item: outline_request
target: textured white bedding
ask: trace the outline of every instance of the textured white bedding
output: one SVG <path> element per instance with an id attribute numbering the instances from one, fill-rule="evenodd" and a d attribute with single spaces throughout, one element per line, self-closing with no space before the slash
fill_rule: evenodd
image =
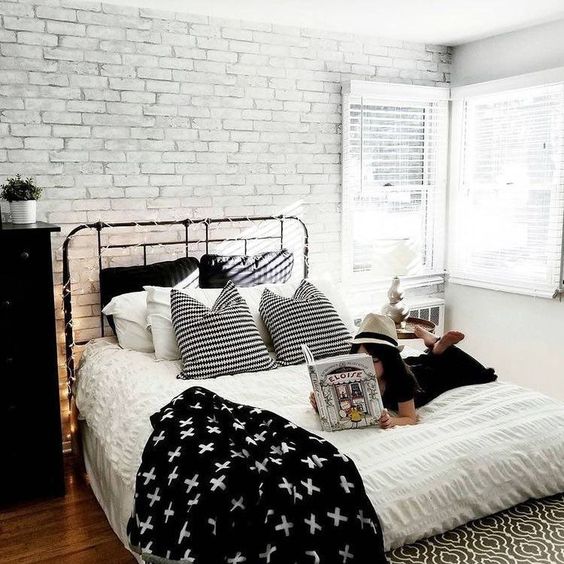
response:
<path id="1" fill-rule="evenodd" d="M 494 383 L 451 390 L 418 411 L 422 420 L 418 425 L 384 430 L 373 428 L 327 433 L 321 431 L 320 424 L 307 399 L 311 385 L 304 365 L 287 367 L 265 372 L 221 377 L 211 380 L 185 381 L 174 378 L 180 370 L 180 361 L 155 361 L 151 354 L 124 350 L 107 338 L 90 341 L 83 355 L 76 391 L 77 406 L 96 442 L 106 468 L 116 474 L 104 481 L 122 483 L 127 493 L 122 493 L 120 504 L 126 504 L 113 517 L 124 522 L 113 526 L 122 536 L 132 503 L 135 477 L 144 445 L 151 432 L 149 417 L 183 390 L 193 385 L 203 386 L 231 400 L 272 410 L 330 441 L 354 460 L 364 481 L 367 493 L 380 517 L 387 549 L 448 530 L 468 521 L 507 508 L 531 497 L 541 497 L 564 491 L 564 404 L 533 391 L 507 383 Z"/>

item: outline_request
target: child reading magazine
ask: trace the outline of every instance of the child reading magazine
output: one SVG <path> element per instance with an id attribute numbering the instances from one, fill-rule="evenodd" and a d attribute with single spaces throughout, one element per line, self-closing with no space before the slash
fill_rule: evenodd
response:
<path id="1" fill-rule="evenodd" d="M 449 331 L 439 338 L 419 326 L 415 328 L 416 335 L 423 340 L 428 349 L 424 354 L 414 357 L 401 358 L 395 323 L 388 317 L 376 314 L 368 314 L 362 322 L 358 332 L 351 343 L 351 353 L 363 353 L 370 356 L 384 407 L 378 419 L 379 426 L 384 429 L 400 425 L 415 425 L 418 421 L 416 409 L 426 404 L 444 392 L 462 386 L 496 381 L 497 377 L 493 369 L 485 367 L 468 354 L 456 347 L 457 343 L 464 339 L 464 334 L 457 331 Z M 315 396 L 313 392 L 310 396 L 310 401 L 315 410 L 318 410 Z M 391 415 L 388 410 L 396 413 Z"/>

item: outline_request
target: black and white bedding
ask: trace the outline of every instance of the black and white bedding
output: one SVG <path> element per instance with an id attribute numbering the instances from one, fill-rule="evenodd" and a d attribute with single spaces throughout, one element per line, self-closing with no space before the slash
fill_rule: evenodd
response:
<path id="1" fill-rule="evenodd" d="M 379 522 L 354 463 L 328 442 L 271 412 L 229 401 L 204 388 L 193 387 L 180 394 L 151 418 L 153 431 L 144 450 L 136 481 L 134 511 L 128 525 L 128 534 L 131 546 L 146 562 L 173 563 L 197 562 L 201 564 L 236 563 L 307 564 L 364 562 L 369 555 L 372 564 L 386 563 Z"/>
<path id="2" fill-rule="evenodd" d="M 122 350 L 112 339 L 97 339 L 88 344 L 83 356 L 76 391 L 76 404 L 86 424 L 91 457 L 86 464 L 99 470 L 93 479 L 99 485 L 95 491 L 118 535 L 127 543 L 125 527 L 132 510 L 136 476 L 144 447 L 152 433 L 150 417 L 179 394 L 194 386 L 201 386 L 233 401 L 272 411 L 328 441 L 354 462 L 362 478 L 366 492 L 380 519 L 386 550 L 457 527 L 473 519 L 505 509 L 532 497 L 538 498 L 564 491 L 564 404 L 528 389 L 505 382 L 497 382 L 451 390 L 419 410 L 419 425 L 385 430 L 373 428 L 327 433 L 321 431 L 319 420 L 306 401 L 311 386 L 305 365 L 282 367 L 272 370 L 193 381 L 178 380 L 180 361 L 156 361 L 152 354 Z"/>

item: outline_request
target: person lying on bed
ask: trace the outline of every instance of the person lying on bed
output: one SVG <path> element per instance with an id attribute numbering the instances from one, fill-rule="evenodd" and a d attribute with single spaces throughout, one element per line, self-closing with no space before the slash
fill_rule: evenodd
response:
<path id="1" fill-rule="evenodd" d="M 464 334 L 457 331 L 449 331 L 439 338 L 421 327 L 417 326 L 414 331 L 427 347 L 426 352 L 420 356 L 401 358 L 400 352 L 404 347 L 398 345 L 395 323 L 388 317 L 376 314 L 368 314 L 361 324 L 358 332 L 352 341 L 351 353 L 365 353 L 372 357 L 385 410 L 380 419 L 380 427 L 385 429 L 400 425 L 415 425 L 418 421 L 416 410 L 448 390 L 467 385 L 491 382 L 498 378 L 493 369 L 486 368 L 475 359 L 454 345 L 464 339 Z M 316 408 L 313 392 L 309 398 L 315 410 Z M 396 412 L 396 416 L 389 415 L 388 410 Z"/>

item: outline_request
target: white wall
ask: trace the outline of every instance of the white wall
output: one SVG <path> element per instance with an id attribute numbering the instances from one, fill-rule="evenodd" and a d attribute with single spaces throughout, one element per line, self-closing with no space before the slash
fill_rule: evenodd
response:
<path id="1" fill-rule="evenodd" d="M 340 263 L 341 189 L 341 83 L 351 79 L 401 82 L 433 86 L 449 84 L 450 49 L 446 47 L 309 29 L 75 0 L 0 1 L 0 183 L 13 174 L 32 175 L 45 190 L 38 207 L 39 219 L 62 225 L 62 235 L 84 222 L 179 219 L 190 217 L 272 215 L 294 207 L 309 225 L 312 274 L 335 270 Z M 97 267 L 92 244 L 84 244 L 76 250 L 85 260 L 74 271 L 82 286 L 82 295 L 75 291 L 74 326 L 80 338 L 88 339 L 98 333 Z M 60 237 L 55 237 L 57 285 L 61 285 Z"/>
<path id="2" fill-rule="evenodd" d="M 316 30 L 74 0 L 32 0 L 24 2 L 0 1 L 0 181 L 13 174 L 32 175 L 45 190 L 38 207 L 39 219 L 62 225 L 63 236 L 76 224 L 89 222 L 176 219 L 190 217 L 272 215 L 292 210 L 302 215 L 310 230 L 310 261 L 313 273 L 340 265 L 341 187 L 341 84 L 349 79 L 374 80 L 445 86 L 449 81 L 450 49 L 445 47 Z M 88 338 L 98 312 L 94 296 L 86 298 L 74 326 Z M 59 259 L 54 269 L 62 271 Z"/>
<path id="3" fill-rule="evenodd" d="M 445 297 L 447 305 L 446 328 L 458 328 L 467 334 L 463 347 L 484 363 L 495 368 L 500 377 L 534 388 L 550 395 L 564 400 L 564 304 L 554 300 L 538 298 L 452 284 L 447 284 Z M 534 27 L 521 31 L 501 35 L 457 47 L 454 51 L 452 82 L 456 86 L 532 72 L 564 65 L 564 19 L 553 23 Z"/>
<path id="4" fill-rule="evenodd" d="M 532 27 L 523 30 L 499 35 L 482 40 L 472 42 L 455 47 L 452 69 L 451 84 L 457 86 L 497 79 L 556 67 L 564 66 L 564 19 Z"/>
<path id="5" fill-rule="evenodd" d="M 462 347 L 486 365 L 495 368 L 500 378 L 534 388 L 552 396 L 564 400 L 564 304 L 554 300 L 531 297 L 453 284 L 447 284 L 446 291 L 447 314 L 446 323 L 448 328 L 458 328 L 467 334 Z"/>

